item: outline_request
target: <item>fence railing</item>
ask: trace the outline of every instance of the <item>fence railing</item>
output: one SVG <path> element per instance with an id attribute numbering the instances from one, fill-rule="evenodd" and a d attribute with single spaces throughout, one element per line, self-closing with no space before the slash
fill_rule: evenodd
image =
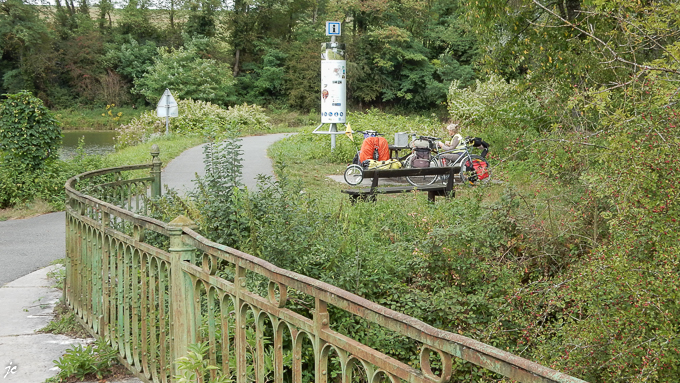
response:
<path id="1" fill-rule="evenodd" d="M 443 331 L 326 283 L 277 267 L 259 258 L 208 240 L 197 233 L 191 221 L 182 216 L 167 224 L 147 216 L 153 199 L 160 196 L 160 165 L 157 148 L 154 144 L 152 164 L 111 168 L 81 174 L 68 180 L 66 216 L 67 257 L 65 295 L 67 302 L 93 335 L 104 338 L 118 351 L 120 360 L 141 379 L 147 382 L 172 382 L 176 373 L 175 360 L 185 355 L 191 343 L 208 342 L 208 360 L 236 383 L 308 383 L 355 383 L 442 383 L 450 380 L 458 360 L 464 360 L 513 380 L 523 382 L 583 382 L 577 379 L 461 335 Z M 407 361 L 397 360 L 344 334 L 333 325 L 331 312 L 346 311 L 368 326 L 378 326 L 394 336 L 418 346 L 419 352 Z M 289 296 L 309 296 L 309 316 L 292 305 Z M 150 169 L 150 177 L 133 178 L 143 169 Z"/>

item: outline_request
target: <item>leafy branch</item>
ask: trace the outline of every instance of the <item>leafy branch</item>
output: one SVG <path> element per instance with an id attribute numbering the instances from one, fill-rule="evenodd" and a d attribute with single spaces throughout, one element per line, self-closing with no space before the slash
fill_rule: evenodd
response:
<path id="1" fill-rule="evenodd" d="M 565 25 L 578 31 L 591 38 L 603 47 L 607 51 L 608 51 L 612 58 L 606 63 L 610 63 L 615 61 L 630 65 L 636 68 L 649 71 L 665 72 L 675 74 L 680 74 L 680 71 L 670 68 L 648 65 L 642 65 L 624 58 L 607 43 L 595 35 L 592 25 L 590 25 L 590 31 L 586 30 L 564 18 L 536 0 L 532 0 L 536 5 L 564 23 Z"/>

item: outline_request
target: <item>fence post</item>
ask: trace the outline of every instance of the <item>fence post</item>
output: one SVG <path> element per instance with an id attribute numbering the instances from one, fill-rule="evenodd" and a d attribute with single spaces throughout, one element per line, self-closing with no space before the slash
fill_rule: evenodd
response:
<path id="1" fill-rule="evenodd" d="M 315 374 L 315 383 L 328 383 L 328 360 L 323 355 L 321 351 L 325 343 L 322 339 L 322 331 L 329 327 L 329 315 L 327 309 L 327 302 L 316 297 L 313 317 L 314 323 L 314 338 Z"/>
<path id="2" fill-rule="evenodd" d="M 182 238 L 183 229 L 187 227 L 192 229 L 197 226 L 187 217 L 180 215 L 167 225 L 170 241 L 169 251 L 171 258 L 170 262 L 171 316 L 172 324 L 171 324 L 173 375 L 178 373 L 175 362 L 178 357 L 186 356 L 189 344 L 196 342 L 196 322 L 194 306 L 194 288 L 191 278 L 182 269 L 182 262 L 194 262 L 194 247 L 186 243 Z"/>
<path id="3" fill-rule="evenodd" d="M 161 197 L 161 165 L 162 163 L 158 157 L 160 152 L 159 148 L 157 144 L 153 144 L 151 148 L 152 162 L 152 167 L 150 172 L 153 179 L 151 189 L 151 198 L 157 198 Z"/>

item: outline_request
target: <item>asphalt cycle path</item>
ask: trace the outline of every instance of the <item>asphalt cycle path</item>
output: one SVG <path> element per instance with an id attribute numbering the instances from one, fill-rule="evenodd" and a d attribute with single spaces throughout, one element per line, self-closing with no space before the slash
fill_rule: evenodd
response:
<path id="1" fill-rule="evenodd" d="M 242 182 L 250 191 L 257 190 L 257 176 L 261 174 L 274 176 L 272 162 L 267 156 L 267 149 L 275 142 L 293 134 L 291 133 L 281 133 L 258 136 L 241 137 L 242 163 Z M 205 170 L 203 164 L 203 156 L 204 144 L 187 150 L 167 164 L 161 174 L 162 183 L 180 194 L 184 194 L 195 187 L 196 174 L 201 177 L 205 176 Z M 166 193 L 164 188 L 161 193 Z"/>
<path id="2" fill-rule="evenodd" d="M 53 261 L 65 257 L 65 212 L 57 212 L 26 219 L 4 221 L 0 223 L 0 287 L 18 278 L 47 266 Z"/>
<path id="3" fill-rule="evenodd" d="M 89 340 L 70 338 L 64 335 L 40 334 L 35 332 L 48 324 L 52 317 L 52 311 L 62 294 L 48 278 L 48 272 L 57 266 L 48 266 L 55 260 L 65 257 L 65 212 L 57 212 L 26 219 L 0 222 L 0 304 L 3 308 L 0 312 L 0 367 L 4 382 L 41 383 L 59 372 L 52 362 L 62 356 L 67 348 L 76 343 L 83 343 Z M 256 189 L 257 174 L 273 175 L 273 166 L 266 153 L 268 146 L 290 134 L 268 135 L 242 138 L 242 166 L 243 182 L 251 191 Z M 195 174 L 204 175 L 202 145 L 186 151 L 167 165 L 162 174 L 162 182 L 179 191 L 193 189 Z M 125 382 L 140 382 L 135 378 Z"/>

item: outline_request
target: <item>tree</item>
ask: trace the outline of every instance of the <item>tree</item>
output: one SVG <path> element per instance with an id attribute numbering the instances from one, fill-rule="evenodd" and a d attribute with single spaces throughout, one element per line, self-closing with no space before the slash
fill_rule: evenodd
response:
<path id="1" fill-rule="evenodd" d="M 224 105 L 227 99 L 234 81 L 230 69 L 227 64 L 221 63 L 215 60 L 202 58 L 196 48 L 191 44 L 185 47 L 167 49 L 163 48 L 158 48 L 158 56 L 154 59 L 154 63 L 144 75 L 134 81 L 135 87 L 133 92 L 145 96 L 148 102 L 155 103 L 166 88 L 171 89 L 176 97 L 183 99 L 190 98 Z"/>
<path id="2" fill-rule="evenodd" d="M 131 35 L 138 40 L 143 40 L 155 37 L 157 33 L 157 28 L 150 22 L 150 17 L 149 0 L 129 0 L 127 4 L 123 7 L 118 25 L 121 34 L 126 35 Z"/>
<path id="3" fill-rule="evenodd" d="M 111 0 L 100 0 L 97 6 L 98 10 L 98 25 L 100 29 L 111 28 L 113 27 L 112 18 L 112 13 L 114 9 L 113 4 Z M 108 20 L 108 26 L 106 24 Z"/>
<path id="4" fill-rule="evenodd" d="M 47 80 L 49 69 L 53 64 L 53 60 L 50 56 L 52 38 L 49 31 L 41 20 L 35 7 L 29 5 L 20 0 L 8 0 L 0 4 L 0 49 L 2 53 L 2 60 L 5 71 L 2 79 L 3 83 L 3 88 L 7 91 L 15 92 L 24 89 L 33 90 L 44 92 L 47 87 Z"/>
<path id="5" fill-rule="evenodd" d="M 104 53 L 104 48 L 102 36 L 95 30 L 83 35 L 75 35 L 61 42 L 60 45 L 62 49 L 61 60 L 63 64 L 64 73 L 62 78 L 74 89 L 76 90 L 82 101 L 89 102 L 95 101 L 104 102 L 108 101 L 100 99 L 101 89 L 101 81 L 106 72 L 101 63 L 101 58 Z"/>
<path id="6" fill-rule="evenodd" d="M 188 8 L 189 13 L 187 21 L 184 26 L 184 32 L 191 36 L 197 35 L 209 37 L 215 36 L 216 30 L 216 13 L 219 8 L 220 4 L 217 0 L 204 0 L 202 1 L 193 1 L 189 2 L 184 6 Z"/>
<path id="7" fill-rule="evenodd" d="M 130 82 L 142 77 L 152 65 L 154 59 L 157 55 L 157 49 L 156 44 L 152 41 L 147 41 L 143 45 L 133 38 L 129 37 L 128 41 L 118 45 L 112 44 L 108 45 L 104 60 L 108 68 L 112 69 L 124 76 Z"/>
<path id="8" fill-rule="evenodd" d="M 477 56 L 477 44 L 467 25 L 458 19 L 463 12 L 457 1 L 408 2 L 374 1 L 350 1 L 332 5 L 331 13 L 340 19 L 351 18 L 352 23 L 344 28 L 346 32 L 348 69 L 348 94 L 362 106 L 376 104 L 383 106 L 397 106 L 406 110 L 420 110 L 440 107 L 446 99 L 446 93 L 451 80 L 459 80 L 468 85 L 476 78 L 473 67 Z"/>
<path id="9" fill-rule="evenodd" d="M 677 106 L 680 93 L 680 24 L 676 4 L 664 1 L 512 1 L 482 0 L 470 3 L 470 18 L 479 20 L 480 34 L 486 38 L 486 69 L 518 80 L 518 87 L 533 95 L 547 94 L 553 101 L 538 103 L 548 121 L 536 126 L 542 134 L 539 151 L 545 159 L 542 170 L 593 207 L 584 220 L 590 225 L 592 250 L 550 279 L 539 274 L 515 292 L 518 298 L 511 303 L 518 317 L 533 318 L 517 330 L 524 334 L 523 344 L 532 359 L 592 382 L 668 382 L 678 380 L 680 353 L 680 302 L 677 298 L 680 285 L 677 273 L 680 262 L 680 209 L 677 181 L 680 177 L 680 119 Z"/>

